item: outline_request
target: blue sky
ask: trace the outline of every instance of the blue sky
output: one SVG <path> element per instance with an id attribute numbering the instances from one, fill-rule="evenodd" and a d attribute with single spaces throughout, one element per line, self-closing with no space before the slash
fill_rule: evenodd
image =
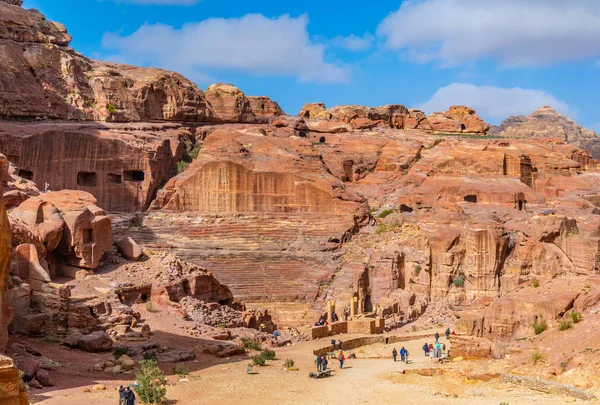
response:
<path id="1" fill-rule="evenodd" d="M 38 9 L 51 20 L 62 22 L 73 36 L 72 47 L 89 57 L 147 66 L 155 66 L 179 71 L 203 88 L 214 82 L 232 82 L 249 95 L 267 95 L 277 101 L 288 114 L 295 114 L 306 102 L 321 101 L 330 106 L 341 104 L 379 105 L 393 103 L 422 108 L 428 113 L 445 109 L 452 104 L 472 105 L 488 122 L 497 123 L 509 115 L 532 113 L 535 108 L 548 104 L 588 127 L 600 132 L 600 109 L 596 100 L 600 90 L 600 0 L 486 0 L 423 0 L 389 1 L 323 0 L 250 2 L 234 0 L 61 0 L 24 0 L 24 7 Z"/>

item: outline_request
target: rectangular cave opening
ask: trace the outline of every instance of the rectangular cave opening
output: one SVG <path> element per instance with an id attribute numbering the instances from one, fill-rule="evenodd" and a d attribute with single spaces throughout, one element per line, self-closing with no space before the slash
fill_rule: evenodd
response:
<path id="1" fill-rule="evenodd" d="M 468 195 L 464 196 L 464 201 L 466 202 L 473 203 L 477 203 L 477 196 L 475 195 Z"/>
<path id="2" fill-rule="evenodd" d="M 83 243 L 93 243 L 94 241 L 93 233 L 93 229 L 84 229 L 83 232 Z"/>
<path id="3" fill-rule="evenodd" d="M 18 176 L 24 178 L 28 180 L 33 180 L 33 171 L 23 169 L 19 169 L 18 174 Z"/>
<path id="4" fill-rule="evenodd" d="M 90 172 L 80 171 L 77 175 L 77 184 L 80 186 L 96 186 L 97 184 L 97 174 L 94 172 Z"/>
<path id="5" fill-rule="evenodd" d="M 113 173 L 109 173 L 108 176 L 108 182 L 111 183 L 121 184 L 122 182 L 122 175 Z"/>
<path id="6" fill-rule="evenodd" d="M 127 181 L 141 182 L 144 181 L 145 175 L 144 171 L 140 170 L 124 170 L 123 173 L 124 180 Z"/>

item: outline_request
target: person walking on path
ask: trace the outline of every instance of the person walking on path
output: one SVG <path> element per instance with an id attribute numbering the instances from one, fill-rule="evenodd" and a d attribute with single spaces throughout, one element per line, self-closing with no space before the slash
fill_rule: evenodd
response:
<path id="1" fill-rule="evenodd" d="M 121 385 L 119 388 L 119 405 L 126 405 L 126 392 L 125 388 Z"/>
<path id="2" fill-rule="evenodd" d="M 316 359 L 317 370 L 318 372 L 322 370 L 322 356 L 318 355 Z"/>
<path id="3" fill-rule="evenodd" d="M 326 356 L 322 356 L 322 361 L 321 359 L 322 365 L 322 371 L 326 371 L 327 370 L 328 362 L 327 358 Z"/>
<path id="4" fill-rule="evenodd" d="M 438 342 L 435 347 L 436 347 L 436 358 L 441 358 L 441 350 L 442 348 L 440 343 Z"/>
<path id="5" fill-rule="evenodd" d="M 446 333 L 445 331 L 446 339 L 448 340 L 450 336 L 451 332 L 450 333 L 450 328 L 447 328 Z"/>
<path id="6" fill-rule="evenodd" d="M 398 353 L 396 349 L 397 348 L 393 348 L 392 354 L 393 358 L 394 363 L 395 362 L 397 361 L 397 357 Z"/>
<path id="7" fill-rule="evenodd" d="M 436 332 L 435 337 L 435 343 L 437 344 L 439 341 L 439 336 L 440 336 L 438 332 Z"/>
<path id="8" fill-rule="evenodd" d="M 130 387 L 129 384 L 125 390 L 125 400 L 126 398 L 125 404 L 128 405 L 135 405 L 135 396 L 133 390 L 132 391 Z"/>
<path id="9" fill-rule="evenodd" d="M 405 348 L 403 346 L 400 351 L 401 361 L 404 362 L 406 358 L 406 354 L 407 352 Z"/>
<path id="10" fill-rule="evenodd" d="M 429 346 L 426 342 L 423 347 L 423 349 L 425 357 L 427 357 L 429 354 Z"/>
<path id="11" fill-rule="evenodd" d="M 345 356 L 343 352 L 340 352 L 339 356 L 338 356 L 340 367 L 340 369 L 342 369 L 344 364 L 345 358 Z"/>

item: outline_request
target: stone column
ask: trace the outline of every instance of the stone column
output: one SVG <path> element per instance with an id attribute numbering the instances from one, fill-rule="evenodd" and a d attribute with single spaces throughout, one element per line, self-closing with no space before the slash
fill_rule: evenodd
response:
<path id="1" fill-rule="evenodd" d="M 330 325 L 333 322 L 332 317 L 332 315 L 335 311 L 335 301 L 333 300 L 329 301 L 328 300 L 327 309 L 327 319 Z"/>
<path id="2" fill-rule="evenodd" d="M 350 318 L 353 319 L 356 317 L 357 313 L 358 301 L 358 297 L 354 296 L 352 298 L 351 296 L 350 307 Z"/>

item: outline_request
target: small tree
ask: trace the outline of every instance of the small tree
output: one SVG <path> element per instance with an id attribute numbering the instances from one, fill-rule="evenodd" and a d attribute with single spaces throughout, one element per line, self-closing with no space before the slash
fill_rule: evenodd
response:
<path id="1" fill-rule="evenodd" d="M 157 362 L 153 360 L 142 360 L 139 362 L 140 370 L 136 375 L 137 385 L 133 387 L 140 401 L 146 404 L 162 404 L 166 396 L 166 387 L 167 381 L 164 372 L 157 366 Z"/>

